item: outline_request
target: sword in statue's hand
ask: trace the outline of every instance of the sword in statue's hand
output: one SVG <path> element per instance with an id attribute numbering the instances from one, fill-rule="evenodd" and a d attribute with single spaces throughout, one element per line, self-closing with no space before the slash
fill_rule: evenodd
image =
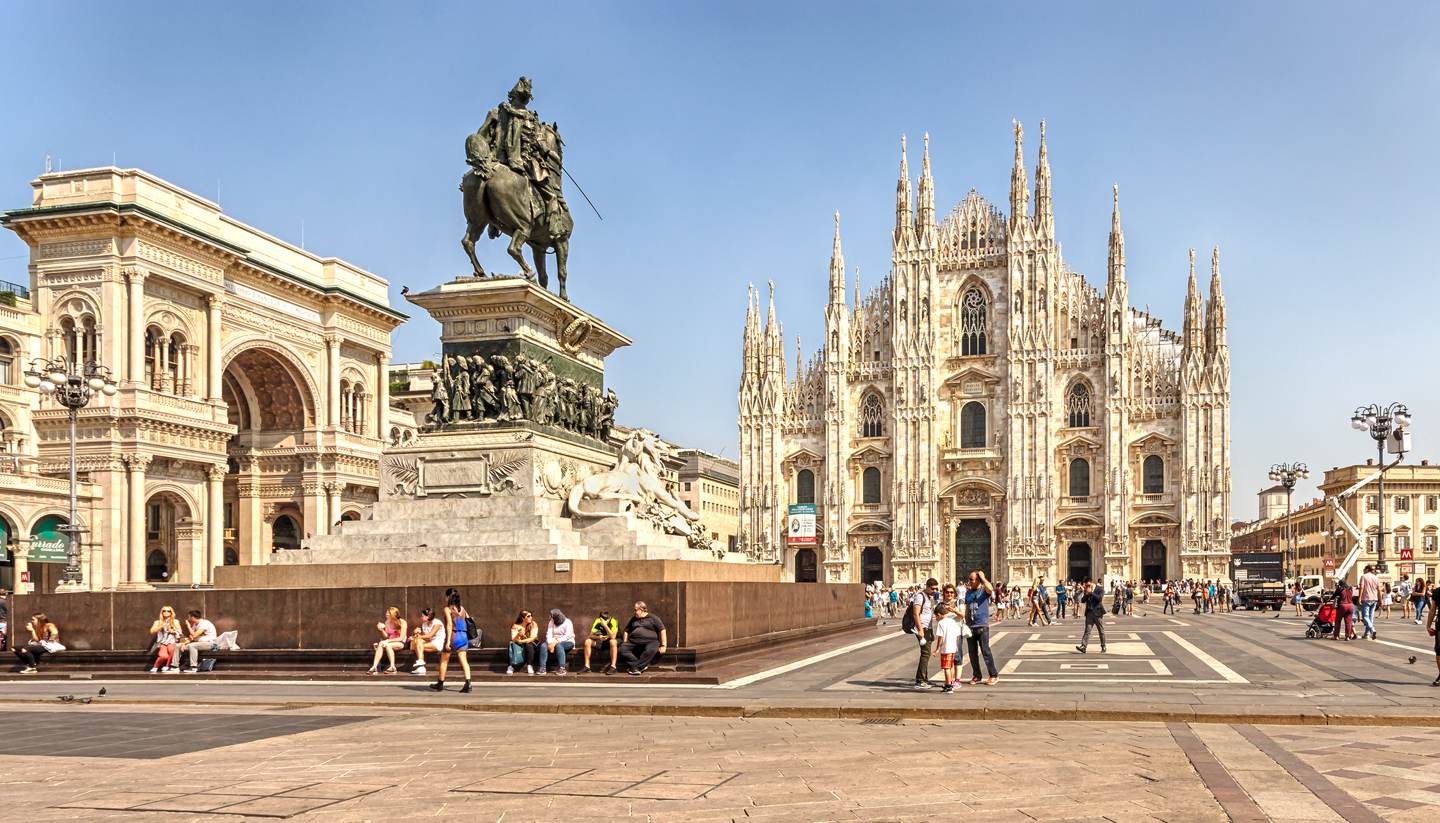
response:
<path id="1" fill-rule="evenodd" d="M 570 173 L 563 163 L 559 163 L 560 168 L 565 175 L 582 195 L 600 220 L 603 221 L 603 217 L 598 211 L 598 209 L 588 196 L 580 185 Z M 558 129 L 553 131 L 556 140 L 562 147 L 567 145 L 558 133 Z"/>

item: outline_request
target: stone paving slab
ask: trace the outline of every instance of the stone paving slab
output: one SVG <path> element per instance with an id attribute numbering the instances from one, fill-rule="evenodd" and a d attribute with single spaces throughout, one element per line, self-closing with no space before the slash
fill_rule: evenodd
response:
<path id="1" fill-rule="evenodd" d="M 203 709 L 205 715 L 227 714 L 240 727 L 267 716 L 296 718 L 294 733 L 147 760 L 0 755 L 0 805 L 27 809 L 27 823 L 57 820 L 234 820 L 242 817 L 313 821 L 447 819 L 486 820 L 956 820 L 1015 821 L 1440 820 L 1440 745 L 1440 730 L 1409 726 L 1361 728 L 1190 724 L 919 720 L 877 725 L 847 720 L 663 717 L 599 717 L 580 722 L 565 716 L 366 710 L 364 722 L 325 725 L 325 719 L 356 716 L 354 707 L 297 711 L 257 704 L 244 710 Z M 31 729 L 35 742 L 50 742 L 37 709 L 13 708 L 7 728 Z M 151 727 L 161 727 L 202 710 L 153 706 L 145 713 Z M 90 706 L 90 720 L 134 723 L 135 709 Z M 189 786 L 165 786 L 163 775 L 199 775 L 206 779 Z"/>

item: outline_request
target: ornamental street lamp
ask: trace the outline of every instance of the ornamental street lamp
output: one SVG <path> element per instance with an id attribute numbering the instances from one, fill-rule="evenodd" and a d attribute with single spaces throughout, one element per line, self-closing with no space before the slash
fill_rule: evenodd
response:
<path id="1" fill-rule="evenodd" d="M 1286 519 L 1285 523 L 1284 576 L 1287 580 L 1292 576 L 1292 555 L 1294 551 L 1294 536 L 1291 512 L 1291 502 L 1293 489 L 1298 479 L 1308 478 L 1308 467 L 1303 462 L 1274 464 L 1269 473 L 1269 479 L 1284 486 L 1287 497 Z"/>
<path id="2" fill-rule="evenodd" d="M 79 525 L 77 490 L 77 460 L 76 453 L 78 412 L 97 394 L 112 396 L 116 393 L 117 387 L 107 368 L 90 360 L 82 366 L 61 358 L 47 361 L 38 358 L 32 361 L 24 376 L 25 385 L 55 399 L 68 410 L 69 428 L 69 521 L 61 530 L 68 535 L 65 567 L 57 592 L 85 591 L 85 584 L 80 567 L 80 546 L 82 529 Z"/>
<path id="3" fill-rule="evenodd" d="M 1397 463 L 1409 449 L 1410 443 L 1409 428 L 1412 421 L 1408 408 L 1404 404 L 1396 402 L 1384 407 L 1374 404 L 1357 408 L 1351 419 L 1352 427 L 1359 431 L 1366 432 L 1375 440 L 1378 453 L 1379 474 L 1378 483 L 1378 508 L 1379 515 L 1376 552 L 1377 556 L 1376 572 L 1383 575 L 1387 572 L 1385 557 L 1385 503 L 1383 482 L 1387 444 L 1391 452 L 1398 455 Z"/>

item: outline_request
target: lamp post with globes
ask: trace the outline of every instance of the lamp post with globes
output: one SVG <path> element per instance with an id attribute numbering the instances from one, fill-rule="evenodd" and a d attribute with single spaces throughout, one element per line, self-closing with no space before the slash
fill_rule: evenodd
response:
<path id="1" fill-rule="evenodd" d="M 1284 560 L 1285 566 L 1284 577 L 1288 580 L 1292 575 L 1292 554 L 1294 550 L 1294 536 L 1291 509 L 1292 493 L 1298 479 L 1308 478 L 1308 468 L 1306 464 L 1297 462 L 1288 464 L 1282 463 L 1273 465 L 1269 473 L 1269 480 L 1282 484 L 1287 493 L 1287 504 L 1284 534 L 1285 534 Z"/>
<path id="2" fill-rule="evenodd" d="M 1375 440 L 1378 452 L 1379 475 L 1378 482 L 1378 521 L 1376 553 L 1377 557 L 1376 572 L 1383 575 L 1387 572 L 1385 557 L 1385 517 L 1384 478 L 1386 443 L 1390 444 L 1390 451 L 1398 455 L 1397 464 L 1409 449 L 1410 443 L 1409 430 L 1412 420 L 1408 408 L 1404 404 L 1396 402 L 1385 406 L 1374 404 L 1357 408 L 1351 419 L 1352 427 L 1359 431 L 1366 432 Z"/>
<path id="3" fill-rule="evenodd" d="M 25 385 L 53 398 L 68 410 L 69 428 L 69 521 L 62 529 L 69 537 L 66 555 L 66 565 L 57 592 L 85 591 L 85 582 L 80 567 L 80 546 L 82 530 L 78 521 L 77 474 L 77 458 L 76 453 L 78 412 L 97 394 L 112 396 L 116 393 L 117 387 L 107 368 L 91 361 L 81 365 L 59 358 L 47 361 L 37 358 L 31 364 L 24 376 Z"/>

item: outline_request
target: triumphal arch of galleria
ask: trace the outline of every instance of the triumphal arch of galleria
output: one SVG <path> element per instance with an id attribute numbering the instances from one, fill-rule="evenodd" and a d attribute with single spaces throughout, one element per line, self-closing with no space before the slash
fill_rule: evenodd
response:
<path id="1" fill-rule="evenodd" d="M 34 358 L 96 361 L 110 369 L 120 391 L 81 410 L 78 423 L 79 524 L 85 531 L 81 561 L 87 588 L 101 589 L 167 583 L 206 584 L 219 564 L 261 564 L 275 547 L 297 547 L 306 536 L 326 534 L 342 519 L 353 519 L 376 498 L 380 450 L 400 421 L 392 422 L 386 375 L 391 333 L 406 317 L 388 306 L 386 281 L 339 259 L 320 257 L 224 215 L 218 205 L 140 170 L 98 168 L 44 174 L 32 182 L 33 205 L 5 213 L 0 221 L 29 245 L 29 284 L 0 283 L 0 544 L 10 547 L 0 571 L 0 588 L 19 588 L 20 567 L 29 572 L 31 589 L 53 590 L 64 564 L 57 559 L 57 528 L 68 522 L 68 411 L 23 385 L 23 373 Z"/>

